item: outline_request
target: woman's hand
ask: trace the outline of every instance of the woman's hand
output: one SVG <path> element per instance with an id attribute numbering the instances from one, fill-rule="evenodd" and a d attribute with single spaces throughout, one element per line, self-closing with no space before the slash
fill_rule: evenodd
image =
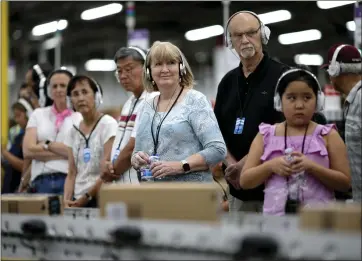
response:
<path id="1" fill-rule="evenodd" d="M 64 200 L 64 204 L 63 202 L 64 206 L 64 208 L 69 208 L 73 206 L 75 202 L 76 201 L 68 200 Z"/>
<path id="2" fill-rule="evenodd" d="M 139 152 L 138 152 L 132 156 L 131 161 L 132 166 L 136 169 L 139 169 L 141 166 L 149 164 L 149 155 L 146 153 L 141 151 Z"/>
<path id="3" fill-rule="evenodd" d="M 267 162 L 268 165 L 269 163 L 269 167 L 271 171 L 271 172 L 277 174 L 281 176 L 289 176 L 294 172 L 292 168 L 292 163 L 288 162 L 285 158 L 285 156 L 281 156 L 273 159 Z"/>
<path id="4" fill-rule="evenodd" d="M 306 171 L 310 171 L 315 163 L 303 154 L 300 152 L 293 152 L 292 155 L 293 156 L 292 169 L 293 173 L 297 173 Z"/>
<path id="5" fill-rule="evenodd" d="M 178 161 L 158 161 L 160 162 L 155 162 L 151 164 L 150 168 L 152 172 L 154 178 L 162 178 L 167 176 L 180 174 L 184 172 L 182 167 L 182 163 Z"/>
<path id="6" fill-rule="evenodd" d="M 88 198 L 84 195 L 78 199 L 74 201 L 67 202 L 69 205 L 69 207 L 76 207 L 80 208 L 85 206 L 89 202 Z"/>

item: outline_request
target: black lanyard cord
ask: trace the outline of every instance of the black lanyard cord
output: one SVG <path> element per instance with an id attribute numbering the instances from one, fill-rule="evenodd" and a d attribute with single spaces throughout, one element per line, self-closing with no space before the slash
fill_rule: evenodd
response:
<path id="1" fill-rule="evenodd" d="M 93 132 L 100 121 L 104 115 L 103 113 L 98 119 L 94 126 L 93 127 L 90 133 L 88 138 L 86 138 L 86 137 L 82 131 L 74 125 L 72 126 L 83 136 L 84 140 L 85 138 L 86 148 L 89 148 L 89 141 Z"/>
<path id="2" fill-rule="evenodd" d="M 134 104 L 132 109 L 128 115 L 125 122 L 125 129 L 123 135 L 118 144 L 117 149 L 118 151 L 120 147 L 124 137 L 126 131 L 127 125 L 130 119 L 139 100 L 139 98 L 137 98 Z"/>
<path id="3" fill-rule="evenodd" d="M 248 89 L 247 93 L 244 98 L 242 102 L 241 97 L 241 96 L 239 84 L 239 76 L 237 76 L 236 79 L 236 84 L 238 96 L 239 104 L 240 106 L 239 111 L 240 109 L 239 114 L 240 118 L 243 118 L 245 114 L 245 111 L 251 100 L 254 92 L 253 88 L 249 86 Z"/>
<path id="4" fill-rule="evenodd" d="M 160 100 L 160 97 L 159 97 L 156 108 L 155 113 L 152 120 L 151 125 L 151 133 L 154 145 L 154 151 L 153 155 L 155 155 L 157 154 L 157 150 L 159 139 L 160 130 L 163 123 L 166 118 L 173 108 L 177 102 L 180 96 L 183 91 L 184 87 L 182 87 L 178 95 L 170 108 L 162 119 L 158 125 L 156 129 L 156 138 L 154 135 L 153 131 L 153 127 L 155 116 L 157 112 Z"/>

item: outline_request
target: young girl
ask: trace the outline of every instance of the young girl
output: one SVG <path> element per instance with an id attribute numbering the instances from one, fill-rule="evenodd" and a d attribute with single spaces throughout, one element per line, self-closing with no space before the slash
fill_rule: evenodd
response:
<path id="1" fill-rule="evenodd" d="M 280 78 L 276 87 L 275 96 L 275 109 L 283 112 L 286 121 L 281 123 L 273 125 L 263 124 L 259 125 L 259 132 L 255 138 L 250 149 L 247 160 L 240 176 L 240 184 L 243 189 L 252 189 L 265 182 L 263 213 L 270 215 L 282 215 L 295 212 L 297 206 L 318 203 L 325 203 L 334 200 L 334 190 L 346 191 L 350 186 L 350 171 L 347 157 L 346 148 L 334 125 L 320 125 L 310 120 L 315 112 L 323 109 L 324 98 L 319 84 L 315 76 L 308 71 L 301 69 L 291 69 L 284 73 Z M 285 153 L 286 149 L 292 150 L 290 161 Z"/>

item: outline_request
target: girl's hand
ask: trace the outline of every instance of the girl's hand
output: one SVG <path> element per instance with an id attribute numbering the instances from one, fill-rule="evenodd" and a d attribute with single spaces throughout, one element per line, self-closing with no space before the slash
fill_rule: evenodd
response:
<path id="1" fill-rule="evenodd" d="M 289 176 L 293 173 L 292 164 L 285 159 L 285 156 L 281 156 L 273 159 L 268 162 L 270 170 L 274 173 L 285 177 Z"/>
<path id="2" fill-rule="evenodd" d="M 306 171 L 310 171 L 315 163 L 303 154 L 299 152 L 293 152 L 292 155 L 294 159 L 293 160 L 292 165 L 292 169 L 293 173 L 297 173 Z"/>

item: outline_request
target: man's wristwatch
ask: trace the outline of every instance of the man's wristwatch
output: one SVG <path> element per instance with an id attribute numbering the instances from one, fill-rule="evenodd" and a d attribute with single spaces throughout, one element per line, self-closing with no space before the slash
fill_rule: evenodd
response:
<path id="1" fill-rule="evenodd" d="M 88 201 L 91 201 L 92 200 L 92 196 L 87 192 L 86 194 L 85 192 L 85 195 Z"/>
<path id="2" fill-rule="evenodd" d="M 43 148 L 46 150 L 49 150 L 49 146 L 51 142 L 50 140 L 46 140 L 44 146 L 43 144 Z"/>
<path id="3" fill-rule="evenodd" d="M 182 160 L 181 163 L 182 163 L 182 167 L 185 173 L 189 173 L 191 170 L 189 163 L 185 160 Z"/>

